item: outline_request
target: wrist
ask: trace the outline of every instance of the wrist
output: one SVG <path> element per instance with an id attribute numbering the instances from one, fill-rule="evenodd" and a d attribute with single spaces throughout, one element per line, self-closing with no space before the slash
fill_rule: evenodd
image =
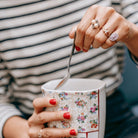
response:
<path id="1" fill-rule="evenodd" d="M 137 58 L 138 58 L 138 27 L 134 24 L 130 22 L 128 22 L 129 28 L 129 32 L 127 37 L 124 41 L 124 42 L 131 53 Z"/>

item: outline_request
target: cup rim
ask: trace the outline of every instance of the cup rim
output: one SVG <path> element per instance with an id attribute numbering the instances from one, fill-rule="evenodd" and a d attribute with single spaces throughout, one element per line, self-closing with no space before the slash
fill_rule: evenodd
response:
<path id="1" fill-rule="evenodd" d="M 59 81 L 62 79 L 59 79 L 51 80 L 45 83 L 41 86 L 41 90 L 55 92 L 59 93 L 60 92 L 64 92 L 62 91 L 67 92 L 73 93 L 76 92 L 87 92 L 96 91 L 101 89 L 105 87 L 106 85 L 106 84 L 103 80 L 97 79 L 83 78 L 71 78 L 68 80 L 77 80 L 86 81 L 84 80 L 91 81 L 99 81 L 101 83 L 100 87 L 94 89 L 93 87 L 93 89 L 81 90 L 72 90 L 58 89 L 54 90 L 56 89 L 51 89 L 45 88 L 45 86 L 54 81 Z"/>

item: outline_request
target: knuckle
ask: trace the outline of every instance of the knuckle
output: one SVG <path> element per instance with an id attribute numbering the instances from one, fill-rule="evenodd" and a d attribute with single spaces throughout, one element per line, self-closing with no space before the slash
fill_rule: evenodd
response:
<path id="1" fill-rule="evenodd" d="M 85 30 L 83 29 L 82 25 L 79 25 L 77 29 L 77 33 L 84 35 L 85 34 Z"/>
<path id="2" fill-rule="evenodd" d="M 124 29 L 123 30 L 127 33 L 128 33 L 130 29 L 127 23 L 124 23 L 123 27 L 124 25 Z"/>
<path id="3" fill-rule="evenodd" d="M 101 6 L 94 4 L 96 5 L 92 5 L 91 8 L 90 6 L 91 10 L 94 10 L 98 8 L 99 7 Z"/>
<path id="4" fill-rule="evenodd" d="M 42 114 L 40 114 L 37 116 L 37 120 L 40 122 L 45 122 L 45 119 Z"/>
<path id="5" fill-rule="evenodd" d="M 32 138 L 35 136 L 33 129 L 29 129 L 28 132 L 29 137 Z"/>
<path id="6" fill-rule="evenodd" d="M 111 13 L 115 12 L 115 9 L 112 7 L 107 7 L 108 12 L 112 12 Z"/>
<path id="7" fill-rule="evenodd" d="M 87 38 L 93 38 L 94 37 L 93 33 L 89 32 L 91 31 L 86 31 L 86 34 L 85 34 Z"/>
<path id="8" fill-rule="evenodd" d="M 28 122 L 28 126 L 31 126 L 33 122 L 33 121 L 32 117 L 30 117 L 27 122 Z"/>
<path id="9" fill-rule="evenodd" d="M 120 23 L 122 21 L 123 17 L 117 13 L 116 12 L 115 18 L 116 16 L 116 20 Z"/>
<path id="10" fill-rule="evenodd" d="M 110 47 L 114 44 L 112 42 L 106 41 L 106 46 L 108 47 Z"/>
<path id="11" fill-rule="evenodd" d="M 95 36 L 95 40 L 99 42 L 99 43 L 103 43 L 103 41 L 102 37 L 101 37 L 97 35 Z"/>
<path id="12" fill-rule="evenodd" d="M 51 134 L 50 133 L 46 128 L 44 132 L 43 130 L 43 136 L 47 138 L 52 138 Z"/>
<path id="13" fill-rule="evenodd" d="M 55 117 L 56 119 L 60 119 L 61 117 L 60 112 L 55 112 Z"/>

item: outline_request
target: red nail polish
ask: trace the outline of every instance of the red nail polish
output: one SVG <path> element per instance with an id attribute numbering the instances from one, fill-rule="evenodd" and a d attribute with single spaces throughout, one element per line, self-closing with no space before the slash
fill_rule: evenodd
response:
<path id="1" fill-rule="evenodd" d="M 88 52 L 88 50 L 84 49 L 83 50 L 84 52 Z"/>
<path id="2" fill-rule="evenodd" d="M 78 51 L 82 50 L 77 46 L 75 46 L 75 49 Z"/>
<path id="3" fill-rule="evenodd" d="M 70 131 L 70 135 L 76 135 L 76 133 L 75 129 L 71 129 Z"/>
<path id="4" fill-rule="evenodd" d="M 70 119 L 70 117 L 71 117 L 69 112 L 67 112 L 63 114 L 63 117 L 66 119 Z"/>
<path id="5" fill-rule="evenodd" d="M 51 99 L 49 102 L 50 104 L 55 105 L 56 105 L 56 99 Z"/>

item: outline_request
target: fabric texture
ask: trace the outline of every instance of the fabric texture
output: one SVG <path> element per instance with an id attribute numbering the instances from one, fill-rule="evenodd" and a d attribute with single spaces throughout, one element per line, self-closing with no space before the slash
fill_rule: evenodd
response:
<path id="1" fill-rule="evenodd" d="M 66 73 L 67 64 L 70 51 L 72 44 L 72 40 L 68 36 L 69 31 L 71 30 L 72 26 L 77 24 L 81 19 L 85 12 L 91 5 L 96 4 L 104 6 L 113 6 L 116 10 L 124 15 L 127 19 L 136 24 L 138 24 L 138 7 L 137 9 L 138 1 L 136 0 L 131 1 L 125 0 L 120 1 L 100 0 L 68 0 L 64 1 L 30 0 L 26 1 L 20 0 L 8 1 L 0 1 L 0 119 L 0 137 L 2 137 L 2 129 L 5 122 L 9 117 L 16 115 L 27 114 L 29 117 L 33 112 L 33 108 L 32 101 L 37 97 L 42 96 L 41 91 L 41 85 L 50 80 L 64 77 Z M 101 48 L 97 49 L 91 48 L 88 53 L 76 52 L 72 59 L 71 70 L 72 77 L 79 78 L 94 78 L 104 80 L 107 85 L 107 92 L 112 91 L 118 87 L 122 81 L 121 73 L 122 73 L 124 65 L 124 47 L 122 43 L 117 43 L 115 47 L 105 50 Z M 17 104 L 18 108 L 15 108 Z"/>

